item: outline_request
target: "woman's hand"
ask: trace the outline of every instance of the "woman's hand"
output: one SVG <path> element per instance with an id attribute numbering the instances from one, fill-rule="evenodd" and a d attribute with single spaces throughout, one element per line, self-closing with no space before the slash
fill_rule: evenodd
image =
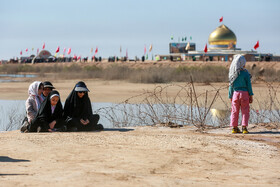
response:
<path id="1" fill-rule="evenodd" d="M 54 121 L 52 121 L 49 125 L 50 129 L 53 129 L 56 123 L 55 119 Z"/>
<path id="2" fill-rule="evenodd" d="M 89 122 L 89 120 L 87 119 L 85 120 L 81 119 L 80 121 L 83 125 L 87 125 Z"/>

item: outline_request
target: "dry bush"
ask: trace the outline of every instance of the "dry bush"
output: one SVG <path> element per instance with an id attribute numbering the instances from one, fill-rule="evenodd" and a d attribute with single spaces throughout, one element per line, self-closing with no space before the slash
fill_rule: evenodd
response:
<path id="1" fill-rule="evenodd" d="M 175 69 L 175 70 L 173 73 L 173 75 L 177 75 L 174 81 L 181 82 L 181 81 L 185 81 L 190 82 L 190 77 L 192 77 L 194 83 L 195 82 L 202 83 L 219 82 L 223 82 L 227 80 L 228 80 L 228 69 L 224 67 L 220 66 L 212 66 L 208 65 L 210 66 L 206 66 L 198 67 L 194 66 L 190 67 L 186 66 L 181 66 Z"/>
<path id="2" fill-rule="evenodd" d="M 106 80 L 126 80 L 131 82 L 140 83 L 157 83 L 180 82 L 190 82 L 190 76 L 192 76 L 194 82 L 203 82 L 207 83 L 214 82 L 222 82 L 227 79 L 227 74 L 228 72 L 226 68 L 217 66 L 189 67 L 161 67 L 139 68 L 138 69 L 124 65 L 119 65 L 115 64 L 104 68 L 100 68 L 95 65 L 90 65 L 82 66 L 78 64 L 73 64 L 66 66 L 64 66 L 57 64 L 50 66 L 22 65 L 20 64 L 11 64 L 7 65 L 0 66 L 0 72 L 4 72 L 14 74 L 22 72 L 27 73 L 39 73 L 39 76 L 44 76 L 44 73 L 53 73 L 62 78 L 68 79 L 81 77 L 82 78 L 100 78 Z"/>
<path id="3" fill-rule="evenodd" d="M 274 123 L 276 127 L 280 128 L 280 107 L 279 94 L 280 84 L 274 84 L 267 82 L 265 82 L 267 91 L 266 90 L 265 95 L 258 97 L 265 98 L 261 102 L 257 97 L 254 102 L 257 104 L 256 107 L 251 107 L 251 115 L 254 120 L 253 122 L 257 124 L 262 123 Z"/>
<path id="4" fill-rule="evenodd" d="M 126 80 L 131 82 L 140 83 L 158 83 L 181 82 L 191 82 L 190 77 L 191 75 L 194 82 L 209 84 L 212 82 L 227 82 L 228 78 L 228 69 L 223 66 L 213 66 L 209 65 L 201 66 L 190 66 L 168 67 L 133 68 L 126 65 L 114 64 L 104 68 L 99 67 L 98 68 L 96 64 L 84 65 L 73 63 L 65 65 L 62 65 L 58 63 L 54 63 L 53 65 L 44 66 L 40 66 L 23 64 L 8 64 L 0 66 L 0 72 L 3 72 L 11 74 L 22 73 L 39 73 L 39 76 L 44 76 L 44 73 L 52 73 L 57 74 L 55 76 L 67 79 L 80 78 L 100 78 L 106 80 Z M 252 75 L 254 81 L 260 79 L 262 79 L 268 82 L 275 82 L 280 81 L 280 71 L 276 71 L 272 69 L 267 69 L 263 70 L 258 67 L 254 67 L 249 71 Z"/>
<path id="5" fill-rule="evenodd" d="M 280 71 L 277 71 L 273 69 L 268 69 L 264 71 L 263 76 L 265 80 L 265 81 L 270 82 L 280 82 Z"/>
<path id="6" fill-rule="evenodd" d="M 203 94 L 197 95 L 194 84 L 191 82 L 183 86 L 172 84 L 164 86 L 158 86 L 152 91 L 146 91 L 139 95 L 132 97 L 121 103 L 110 107 L 101 108 L 96 112 L 109 120 L 114 126 L 119 127 L 131 126 L 146 125 L 168 124 L 187 125 L 194 125 L 200 130 L 204 130 L 208 127 L 213 127 L 213 125 L 220 126 L 224 126 L 223 119 L 217 122 L 213 122 L 210 110 L 215 101 L 220 98 L 220 90 L 225 88 L 213 88 L 213 90 L 207 91 Z M 175 96 L 171 96 L 169 92 L 172 88 L 178 90 Z M 137 101 L 141 100 L 141 102 Z"/>
<path id="7" fill-rule="evenodd" d="M 100 108 L 97 112 L 103 117 L 108 119 L 115 127 L 120 127 L 146 125 L 158 125 L 160 124 L 165 126 L 184 125 L 194 125 L 199 131 L 203 131 L 208 128 L 215 128 L 228 127 L 230 123 L 231 106 L 228 101 L 224 101 L 223 96 L 219 93 L 229 87 L 214 88 L 198 95 L 193 82 L 189 82 L 183 86 L 174 84 L 170 84 L 163 86 L 157 86 L 153 91 L 146 91 L 134 97 L 129 98 L 123 102 L 109 107 Z M 267 84 L 268 93 L 266 101 L 260 102 L 256 97 L 255 104 L 251 106 L 249 123 L 260 124 L 269 123 L 273 123 L 275 127 L 279 128 L 280 114 L 280 103 L 278 99 L 278 90 L 280 86 L 272 86 L 271 84 Z M 214 103 L 218 101 L 223 104 L 223 110 L 218 110 L 219 114 L 215 115 L 210 112 Z M 170 90 L 178 90 L 175 96 L 170 94 Z M 240 124 L 242 118 L 240 112 L 239 122 Z"/>
<path id="8" fill-rule="evenodd" d="M 174 68 L 159 67 L 161 68 L 155 67 L 150 67 L 152 68 L 140 69 L 135 69 L 131 71 L 131 73 L 128 78 L 128 81 L 136 83 L 165 83 L 173 81 L 176 76 L 173 75 Z"/>
<path id="9" fill-rule="evenodd" d="M 19 107 L 21 105 L 18 105 L 8 110 L 6 116 L 8 120 L 8 122 L 6 123 L 1 122 L 2 126 L 0 130 L 7 131 L 16 130 L 20 128 L 23 120 L 26 115 L 25 113 L 24 106 L 23 108 Z"/>

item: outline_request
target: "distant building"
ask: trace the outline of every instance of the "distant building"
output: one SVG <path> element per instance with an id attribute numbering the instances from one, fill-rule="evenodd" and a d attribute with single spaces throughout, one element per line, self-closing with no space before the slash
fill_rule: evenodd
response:
<path id="1" fill-rule="evenodd" d="M 51 54 L 48 50 L 41 50 L 37 56 L 36 56 L 33 54 L 29 56 L 21 56 L 19 60 L 19 63 L 32 63 L 49 62 L 55 62 L 56 60 L 57 59 L 53 56 Z"/>
<path id="2" fill-rule="evenodd" d="M 244 55 L 247 61 L 264 61 L 279 60 L 279 57 L 275 57 L 271 54 L 267 53 L 259 53 L 256 51 L 250 50 L 252 51 L 242 51 L 241 48 L 236 48 L 237 38 L 233 31 L 223 24 L 218 27 L 209 35 L 208 42 L 209 44 L 207 48 L 208 49 L 206 53 L 203 51 L 196 51 L 195 47 L 195 43 L 170 43 L 169 46 L 170 55 L 156 55 L 156 59 L 161 60 L 174 60 L 172 61 L 190 60 L 197 61 L 195 60 L 204 61 L 232 61 L 233 55 L 240 54 Z"/>
<path id="3" fill-rule="evenodd" d="M 188 53 L 188 51 L 194 51 L 196 50 L 196 46 L 195 43 L 190 43 L 191 42 L 187 43 L 170 43 L 169 46 L 169 52 L 172 53 Z"/>
<path id="4" fill-rule="evenodd" d="M 50 52 L 46 50 L 41 50 L 39 54 L 38 55 L 39 58 L 43 58 L 46 59 L 52 56 Z"/>

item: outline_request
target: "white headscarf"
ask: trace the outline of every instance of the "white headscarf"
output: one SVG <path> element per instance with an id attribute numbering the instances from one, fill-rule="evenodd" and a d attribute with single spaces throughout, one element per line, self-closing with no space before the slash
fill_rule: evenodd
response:
<path id="1" fill-rule="evenodd" d="M 38 81 L 36 81 L 31 84 L 30 85 L 28 90 L 28 94 L 30 95 L 37 96 L 38 95 L 38 91 L 39 87 L 42 82 Z"/>
<path id="2" fill-rule="evenodd" d="M 232 85 L 233 85 L 233 83 L 236 79 L 240 73 L 240 70 L 244 70 L 243 66 L 244 67 L 246 63 L 246 61 L 245 57 L 239 54 L 238 55 L 234 55 L 234 58 L 230 66 L 229 73 L 229 84 Z"/>
<path id="3" fill-rule="evenodd" d="M 32 95 L 35 99 L 36 104 L 37 108 L 37 110 L 39 109 L 41 104 L 43 100 L 42 100 L 41 96 L 38 95 L 38 90 L 41 83 L 42 85 L 42 82 L 38 81 L 36 81 L 31 84 L 30 85 L 28 91 L 28 93 L 31 97 Z"/>

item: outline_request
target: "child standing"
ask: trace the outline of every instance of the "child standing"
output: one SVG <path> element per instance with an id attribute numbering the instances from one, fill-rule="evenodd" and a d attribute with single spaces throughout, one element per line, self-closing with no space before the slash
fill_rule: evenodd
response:
<path id="1" fill-rule="evenodd" d="M 249 119 L 249 113 L 250 109 L 249 104 L 253 102 L 253 93 L 251 83 L 251 76 L 249 72 L 245 69 L 246 60 L 244 56 L 240 55 L 235 55 L 230 67 L 229 74 L 229 97 L 231 101 L 232 105 L 231 112 L 231 120 L 230 125 L 232 128 L 232 133 L 241 133 L 240 128 L 239 130 L 238 125 L 239 111 L 241 107 L 242 117 L 242 133 L 247 134 L 248 132 L 247 128 Z"/>

